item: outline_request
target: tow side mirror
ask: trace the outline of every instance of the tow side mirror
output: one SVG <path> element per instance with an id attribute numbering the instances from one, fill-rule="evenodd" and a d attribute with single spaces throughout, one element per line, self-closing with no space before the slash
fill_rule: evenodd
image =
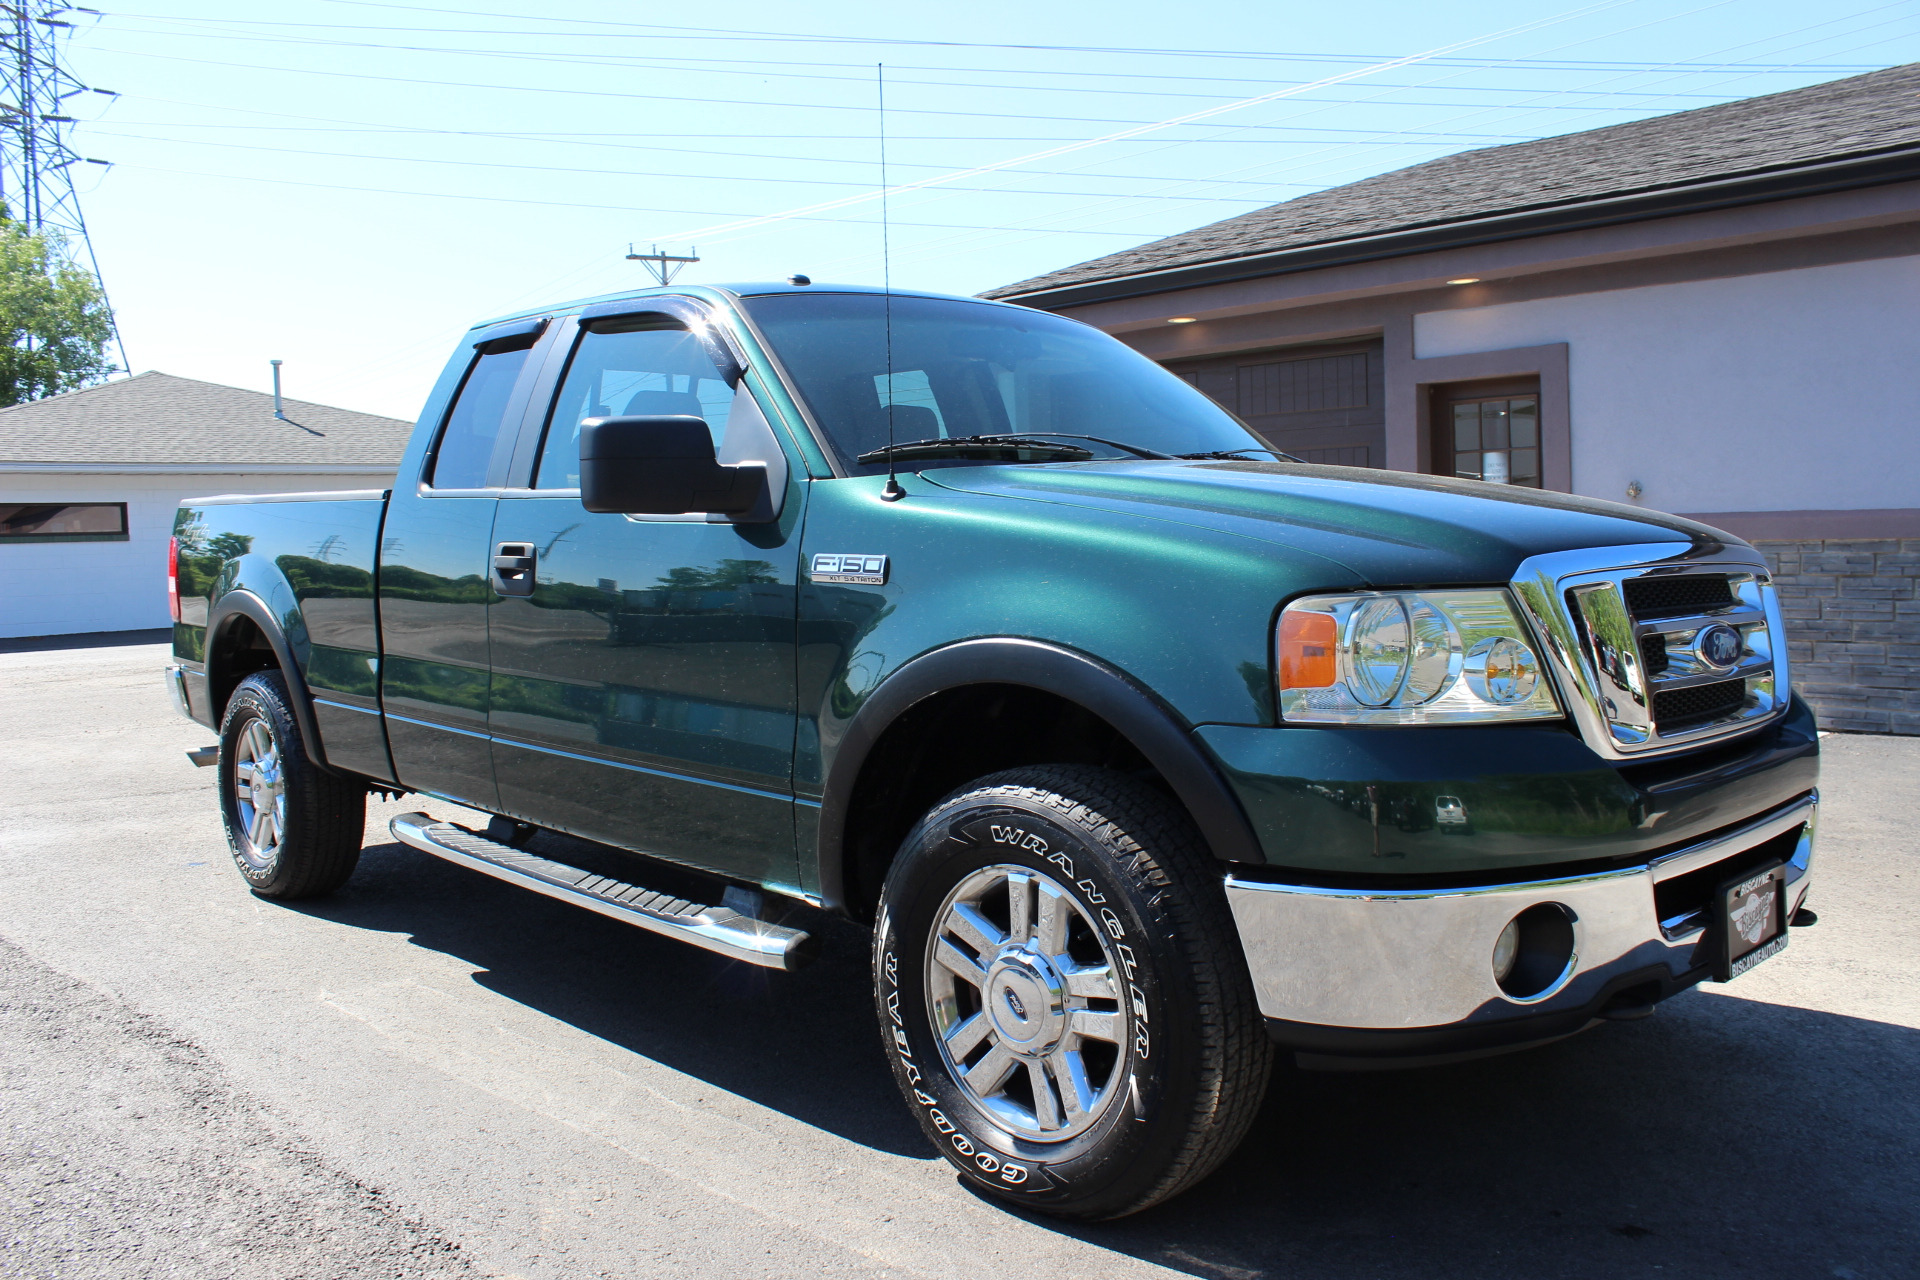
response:
<path id="1" fill-rule="evenodd" d="M 746 514 L 754 509 L 767 485 L 767 468 L 758 464 L 727 466 L 718 463 L 708 424 L 701 417 L 677 416 L 600 416 L 583 421 L 579 432 L 581 503 L 589 512 L 667 515 L 693 513 Z"/>

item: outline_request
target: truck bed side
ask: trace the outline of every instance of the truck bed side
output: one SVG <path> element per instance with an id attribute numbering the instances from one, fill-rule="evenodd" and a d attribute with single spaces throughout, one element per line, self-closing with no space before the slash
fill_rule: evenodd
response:
<path id="1" fill-rule="evenodd" d="M 285 673 L 313 753 L 329 767 L 384 780 L 393 776 L 378 709 L 378 665 L 381 653 L 375 587 L 378 542 L 385 506 L 384 490 L 329 493 L 227 496 L 184 500 L 176 519 L 180 620 L 174 624 L 174 656 L 183 669 L 190 712 L 198 721 L 216 728 L 233 689 L 251 672 L 278 667 Z"/>

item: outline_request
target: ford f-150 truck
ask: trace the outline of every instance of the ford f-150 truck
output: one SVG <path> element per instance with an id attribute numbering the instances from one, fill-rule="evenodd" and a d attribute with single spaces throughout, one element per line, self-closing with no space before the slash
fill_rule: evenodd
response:
<path id="1" fill-rule="evenodd" d="M 217 733 L 218 794 L 235 863 L 255 894 L 287 900 L 332 891 L 355 870 L 369 792 L 434 796 L 496 816 L 481 830 L 408 813 L 390 830 L 411 847 L 744 963 L 787 969 L 806 959 L 808 905 L 871 924 L 877 1017 L 896 1081 L 930 1141 L 977 1188 L 1058 1215 L 1111 1218 L 1172 1196 L 1213 1170 L 1247 1131 L 1278 1051 L 1311 1068 L 1445 1060 L 1559 1039 L 1606 1019 L 1632 1019 L 1702 980 L 1729 981 L 1780 950 L 1807 910 L 1819 747 L 1812 714 L 1791 692 L 1781 615 L 1763 558 L 1735 537 L 1681 518 L 1503 484 L 1298 463 L 1178 377 L 1095 329 L 1042 311 L 964 298 L 804 283 L 658 289 L 518 314 L 473 328 L 432 391 L 390 491 L 213 497 L 182 504 L 169 571 L 176 623 L 169 687 L 181 710 Z"/>

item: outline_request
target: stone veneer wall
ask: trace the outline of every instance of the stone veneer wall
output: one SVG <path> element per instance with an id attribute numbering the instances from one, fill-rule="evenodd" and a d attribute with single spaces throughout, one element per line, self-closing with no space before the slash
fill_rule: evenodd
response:
<path id="1" fill-rule="evenodd" d="M 1788 634 L 1791 677 L 1797 689 L 1815 708 L 1822 729 L 1920 735 L 1920 539 L 1830 540 L 1793 541 L 1755 540 L 1774 572 Z"/>

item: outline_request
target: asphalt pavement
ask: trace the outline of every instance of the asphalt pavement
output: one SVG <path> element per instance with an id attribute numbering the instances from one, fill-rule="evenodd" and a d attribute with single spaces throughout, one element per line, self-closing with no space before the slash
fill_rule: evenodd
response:
<path id="1" fill-rule="evenodd" d="M 333 898 L 283 906 L 248 895 L 227 856 L 208 771 L 184 757 L 212 735 L 172 713 L 159 680 L 164 646 L 0 651 L 0 1274 L 8 1277 L 579 1277 L 708 1276 L 1281 1277 L 1913 1277 L 1920 1268 L 1920 839 L 1907 815 L 1920 785 L 1920 740 L 1830 736 L 1813 900 L 1822 920 L 1745 978 L 1675 998 L 1654 1015 L 1522 1054 L 1409 1072 L 1281 1074 L 1244 1149 L 1208 1182 L 1169 1204 L 1114 1224 L 1067 1226 L 976 1199 L 929 1150 L 889 1081 L 870 1010 L 863 933 L 822 918 L 822 959 L 793 976 L 750 969 L 493 881 L 391 842 L 385 820 L 409 807 L 462 821 L 472 816 L 439 802 L 374 803 L 359 875 Z"/>

